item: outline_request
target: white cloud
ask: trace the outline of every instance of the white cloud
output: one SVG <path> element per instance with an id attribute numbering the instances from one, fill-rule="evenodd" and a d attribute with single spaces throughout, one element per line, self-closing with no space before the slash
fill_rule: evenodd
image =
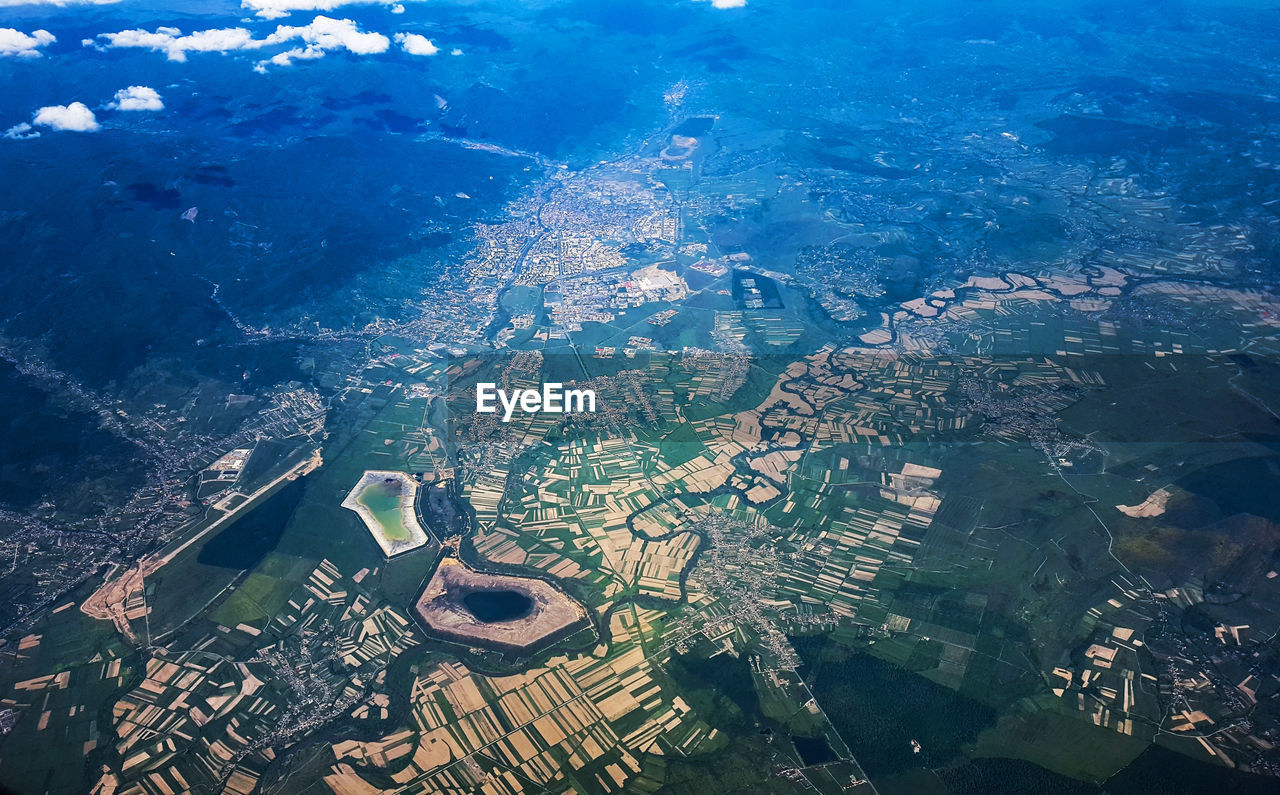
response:
<path id="1" fill-rule="evenodd" d="M 293 48 L 279 53 L 268 59 L 258 62 L 253 69 L 260 73 L 265 73 L 267 65 L 284 66 L 291 66 L 295 60 L 305 60 L 321 58 L 325 55 L 324 50 L 309 47 L 305 48 Z"/>
<path id="2" fill-rule="evenodd" d="M 711 0 L 712 6 L 718 9 L 723 9 L 740 8 L 746 6 L 746 0 Z"/>
<path id="3" fill-rule="evenodd" d="M 13 28 L 0 28 L 0 56 L 35 57 L 41 57 L 40 48 L 56 41 L 55 37 L 46 30 L 40 29 L 27 34 Z"/>
<path id="4" fill-rule="evenodd" d="M 164 106 L 160 96 L 155 89 L 145 86 L 131 86 L 116 92 L 114 99 L 108 107 L 123 111 L 157 111 L 162 110 Z"/>
<path id="5" fill-rule="evenodd" d="M 403 50 L 411 55 L 430 56 L 438 53 L 439 49 L 433 42 L 420 34 L 408 33 L 397 33 L 394 40 L 400 44 Z"/>
<path id="6" fill-rule="evenodd" d="M 263 40 L 262 45 L 268 45 L 300 39 L 307 44 L 308 49 L 333 50 L 345 49 L 356 54 L 373 54 L 385 52 L 390 47 L 390 41 L 384 34 L 361 32 L 353 21 L 346 19 L 340 20 L 318 15 L 311 23 L 305 26 L 279 26 L 276 31 Z"/>
<path id="7" fill-rule="evenodd" d="M 33 123 L 39 126 L 46 126 L 56 130 L 90 132 L 98 130 L 99 126 L 92 111 L 81 102 L 73 102 L 69 105 L 58 105 L 42 107 L 34 114 Z"/>
<path id="8" fill-rule="evenodd" d="M 384 53 L 390 46 L 390 40 L 382 34 L 360 31 L 353 21 L 345 19 L 339 20 L 317 15 L 311 23 L 305 26 L 280 26 L 257 46 L 267 46 L 300 40 L 307 46 L 284 51 L 255 65 L 255 71 L 264 72 L 267 65 L 288 66 L 294 61 L 321 58 L 327 51 L 344 50 L 360 55 Z"/>
<path id="9" fill-rule="evenodd" d="M 404 13 L 403 0 L 242 0 L 241 6 L 254 12 L 259 18 L 276 19 L 287 16 L 296 11 L 331 11 L 346 5 L 380 5 L 389 6 L 392 13 Z"/>
<path id="10" fill-rule="evenodd" d="M 178 28 L 160 27 L 153 32 L 136 29 L 98 35 L 96 40 L 84 40 L 84 44 L 105 49 L 116 48 L 145 48 L 165 53 L 170 60 L 181 62 L 186 61 L 188 52 L 225 52 L 261 46 L 247 29 L 241 28 L 215 29 L 194 32 L 184 36 Z"/>
<path id="11" fill-rule="evenodd" d="M 40 137 L 41 133 L 35 130 L 30 123 L 22 122 L 6 130 L 2 137 L 9 139 L 21 140 Z"/>
<path id="12" fill-rule="evenodd" d="M 186 61 L 188 52 L 223 52 L 269 48 L 299 41 L 305 46 L 288 49 L 258 63 L 254 69 L 263 72 L 268 64 L 287 66 L 294 61 L 319 58 L 329 51 L 346 50 L 354 54 L 375 54 L 385 52 L 390 46 L 390 40 L 381 33 L 361 31 L 352 20 L 317 16 L 306 26 L 278 26 L 276 30 L 263 39 L 255 39 L 246 28 L 209 29 L 185 35 L 177 28 L 161 27 L 152 32 L 139 29 L 100 34 L 95 40 L 85 40 L 83 44 L 104 49 L 123 47 L 145 48 L 165 53 L 171 61 Z"/>

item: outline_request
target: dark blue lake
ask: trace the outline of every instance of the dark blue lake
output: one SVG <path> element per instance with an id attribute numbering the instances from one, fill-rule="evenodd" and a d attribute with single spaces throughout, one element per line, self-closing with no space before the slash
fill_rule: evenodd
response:
<path id="1" fill-rule="evenodd" d="M 487 623 L 494 623 L 517 620 L 526 616 L 532 611 L 533 602 L 525 595 L 516 591 L 506 590 L 480 590 L 464 595 L 462 601 L 466 608 L 481 621 Z"/>

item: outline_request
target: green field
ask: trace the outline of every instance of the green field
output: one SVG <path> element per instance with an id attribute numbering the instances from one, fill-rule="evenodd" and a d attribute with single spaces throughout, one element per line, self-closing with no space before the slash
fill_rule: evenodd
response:
<path id="1" fill-rule="evenodd" d="M 1061 704 L 1055 699 L 1043 696 L 1038 699 L 1024 701 L 1018 709 L 1001 717 L 997 725 L 986 729 L 968 750 L 968 755 L 975 758 L 991 756 L 1024 759 L 1054 772 L 1087 781 L 1102 782 L 1136 758 L 1149 745 L 1150 735 L 1129 736 L 1090 724 L 1075 716 L 1060 712 Z"/>

